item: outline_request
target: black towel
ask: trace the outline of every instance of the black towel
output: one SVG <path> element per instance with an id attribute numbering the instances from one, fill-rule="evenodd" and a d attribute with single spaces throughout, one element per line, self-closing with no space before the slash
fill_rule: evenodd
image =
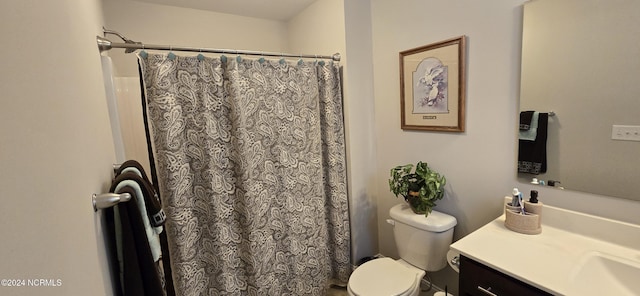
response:
<path id="1" fill-rule="evenodd" d="M 118 210 L 119 223 L 121 226 L 120 239 L 122 247 L 122 270 L 118 259 L 117 248 L 113 239 L 109 244 L 112 271 L 115 276 L 114 281 L 119 290 L 115 291 L 116 295 L 139 295 L 144 296 L 148 295 L 159 296 L 165 295 L 163 284 L 164 275 L 158 265 L 154 260 L 146 233 L 141 211 L 136 200 L 143 199 L 149 199 L 142 196 L 138 196 L 136 188 L 129 186 L 124 186 L 115 192 L 116 185 L 125 180 L 135 181 L 137 185 L 143 184 L 140 188 L 144 195 L 148 195 L 150 186 L 139 176 L 131 171 L 118 175 L 112 184 L 110 192 L 121 193 L 128 193 L 132 196 L 129 201 L 120 203 L 111 208 L 105 209 L 105 219 L 108 237 L 116 238 L 114 207 Z"/>
<path id="2" fill-rule="evenodd" d="M 165 223 L 166 216 L 161 207 L 161 198 L 159 197 L 157 183 L 155 187 L 148 177 L 142 165 L 137 160 L 127 160 L 120 166 L 116 172 L 116 176 L 120 175 L 128 167 L 136 168 L 141 174 L 143 179 L 148 186 L 140 186 L 150 194 L 146 196 L 151 199 L 144 199 L 147 207 L 147 213 L 152 226 L 156 227 Z M 161 264 L 163 270 L 159 271 L 164 274 L 164 278 L 162 278 L 165 289 L 166 295 L 171 296 L 175 296 L 175 293 L 172 280 L 172 273 L 170 263 L 167 237 L 166 234 L 168 232 L 164 231 L 159 234 L 162 252 Z M 155 167 L 152 163 L 152 179 L 157 181 L 154 173 Z M 150 149 L 148 153 L 154 153 Z M 153 161 L 152 156 L 149 161 Z M 144 101 L 144 96 L 142 100 Z"/>
<path id="3" fill-rule="evenodd" d="M 129 180 L 137 182 L 143 192 L 145 205 L 149 220 L 154 227 L 158 227 L 164 224 L 166 219 L 166 216 L 162 208 L 160 199 L 155 188 L 149 180 L 144 169 L 140 163 L 134 160 L 127 160 L 116 170 L 116 177 L 113 182 L 115 187 L 119 181 L 125 180 Z M 132 172 L 127 172 L 123 174 L 134 174 L 121 177 L 123 171 L 128 168 L 134 168 L 142 175 L 135 178 L 130 177 L 136 175 Z"/>
<path id="4" fill-rule="evenodd" d="M 529 130 L 531 126 L 531 123 L 533 115 L 535 111 L 521 111 L 520 114 L 519 129 L 522 130 Z"/>
<path id="5" fill-rule="evenodd" d="M 518 165 L 518 172 L 523 173 L 538 174 L 545 173 L 547 169 L 547 152 L 546 148 L 548 124 L 548 113 L 539 113 L 537 132 L 535 141 L 519 140 Z"/>

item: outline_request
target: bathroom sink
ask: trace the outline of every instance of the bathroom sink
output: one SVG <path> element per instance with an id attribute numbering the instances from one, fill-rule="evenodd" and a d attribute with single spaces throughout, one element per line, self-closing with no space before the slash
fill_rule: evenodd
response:
<path id="1" fill-rule="evenodd" d="M 579 296 L 614 295 L 640 296 L 640 225 L 605 218 L 545 205 L 542 223 L 542 233 L 535 235 L 528 235 L 514 232 L 504 226 L 506 215 L 501 216 L 451 245 L 452 250 L 479 263 L 553 295 Z M 513 252 L 513 250 L 526 250 L 523 252 Z"/>
<path id="2" fill-rule="evenodd" d="M 610 255 L 598 252 L 588 252 L 580 261 L 570 276 L 570 281 L 574 290 L 572 294 L 581 295 L 589 294 L 606 295 L 638 295 L 640 292 L 640 262 Z"/>

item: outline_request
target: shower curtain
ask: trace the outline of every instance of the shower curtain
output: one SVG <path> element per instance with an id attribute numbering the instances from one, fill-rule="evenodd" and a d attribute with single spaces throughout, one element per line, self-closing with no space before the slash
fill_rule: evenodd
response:
<path id="1" fill-rule="evenodd" d="M 332 63 L 239 58 L 164 55 L 141 52 L 139 58 L 153 144 L 162 201 L 168 218 L 166 224 L 176 295 L 323 295 L 331 280 L 346 282 L 351 271 L 344 128 L 339 65 Z"/>

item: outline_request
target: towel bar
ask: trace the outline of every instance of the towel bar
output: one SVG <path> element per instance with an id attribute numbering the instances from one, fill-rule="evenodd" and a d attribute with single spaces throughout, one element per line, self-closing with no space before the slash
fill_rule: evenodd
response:
<path id="1" fill-rule="evenodd" d="M 92 201 L 94 212 L 100 210 L 98 209 L 103 209 L 111 207 L 121 202 L 125 202 L 131 200 L 131 195 L 128 193 L 117 194 L 115 193 L 104 193 L 100 194 L 92 194 Z"/>
<path id="2" fill-rule="evenodd" d="M 114 163 L 113 166 L 113 172 L 115 176 L 122 165 L 121 163 Z"/>

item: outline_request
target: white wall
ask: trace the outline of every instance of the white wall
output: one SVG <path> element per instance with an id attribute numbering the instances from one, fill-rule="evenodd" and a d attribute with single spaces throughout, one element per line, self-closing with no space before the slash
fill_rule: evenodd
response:
<path id="1" fill-rule="evenodd" d="M 437 210 L 451 214 L 459 220 L 454 234 L 456 240 L 476 229 L 500 215 L 503 197 L 511 192 L 512 187 L 519 187 L 521 191 L 528 192 L 533 186 L 517 183 L 515 169 L 516 151 L 516 117 L 518 108 L 522 15 L 522 5 L 525 1 L 500 0 L 488 1 L 401 0 L 397 1 L 371 0 L 372 5 L 375 108 L 375 122 L 378 175 L 371 185 L 377 187 L 379 245 L 381 254 L 397 257 L 397 251 L 393 242 L 392 229 L 385 221 L 392 206 L 402 202 L 389 192 L 387 182 L 389 169 L 395 165 L 426 161 L 436 170 L 444 174 L 448 180 L 445 198 L 438 202 Z M 462 35 L 467 35 L 467 92 L 466 131 L 462 133 L 404 131 L 400 129 L 399 79 L 398 52 Z M 640 224 L 640 203 L 627 200 L 536 187 L 540 192 L 540 197 L 545 203 L 633 223 Z M 448 269 L 434 274 L 434 282 L 439 286 L 457 287 L 457 276 Z"/>
<path id="2" fill-rule="evenodd" d="M 375 182 L 377 167 L 377 149 L 375 143 L 375 136 L 374 123 L 375 119 L 373 82 L 373 71 L 371 13 L 370 0 L 349 0 L 344 2 L 345 17 L 346 51 L 344 55 L 347 57 L 343 82 L 345 86 L 345 112 L 349 150 L 348 164 L 349 172 L 350 203 L 353 249 L 353 259 L 356 263 L 364 257 L 379 254 L 377 220 L 378 220 Z"/>
<path id="3" fill-rule="evenodd" d="M 123 143 L 124 159 L 120 163 L 130 159 L 138 161 L 143 167 L 147 174 L 151 173 L 149 161 L 145 130 L 144 126 L 139 77 L 114 77 L 113 82 L 115 90 L 115 100 L 117 103 L 117 115 L 120 123 L 121 137 Z M 109 95 L 106 99 L 110 100 Z"/>
<path id="4" fill-rule="evenodd" d="M 287 50 L 286 24 L 282 22 L 200 10 L 161 5 L 125 0 L 103 0 L 106 28 L 114 30 L 135 41 L 152 44 L 229 49 L 241 49 L 280 52 Z M 135 54 L 124 54 L 122 49 L 108 51 L 108 55 L 112 57 L 118 76 L 138 76 Z M 123 42 L 114 36 L 109 34 L 109 39 L 115 42 Z"/>
<path id="5" fill-rule="evenodd" d="M 100 213 L 94 214 L 90 200 L 92 194 L 107 191 L 111 176 L 111 167 L 115 157 L 102 78 L 100 57 L 94 40 L 102 25 L 102 15 L 99 1 L 76 0 L 50 1 L 21 0 L 0 2 L 0 54 L 3 58 L 0 64 L 1 107 L 0 112 L 0 238 L 0 279 L 52 279 L 59 287 L 0 287 L 0 295 L 113 295 L 107 266 L 101 227 L 99 223 Z"/>
<path id="6" fill-rule="evenodd" d="M 515 115 L 517 103 L 520 28 L 518 22 L 521 15 L 519 6 L 522 2 L 515 2 L 510 0 L 486 2 L 458 1 L 453 4 L 449 1 L 382 1 L 372 0 L 374 73 L 376 122 L 379 173 L 377 182 L 379 190 L 378 208 L 381 252 L 396 255 L 392 240 L 385 239 L 391 236 L 391 227 L 384 222 L 392 205 L 402 202 L 389 192 L 387 180 L 389 169 L 394 166 L 422 160 L 447 177 L 448 182 L 445 199 L 439 202 L 437 209 L 455 215 L 459 222 L 456 237 L 461 237 L 500 214 L 499 206 L 504 195 L 509 193 L 515 179 L 513 159 L 515 151 Z M 455 37 L 467 35 L 467 92 L 466 131 L 462 133 L 404 131 L 400 129 L 399 71 L 398 56 L 400 51 Z"/>
<path id="7" fill-rule="evenodd" d="M 286 23 L 287 31 L 287 51 L 292 53 L 301 54 L 315 54 L 330 55 L 337 52 L 344 54 L 345 42 L 345 16 L 343 0 L 317 0 Z"/>

